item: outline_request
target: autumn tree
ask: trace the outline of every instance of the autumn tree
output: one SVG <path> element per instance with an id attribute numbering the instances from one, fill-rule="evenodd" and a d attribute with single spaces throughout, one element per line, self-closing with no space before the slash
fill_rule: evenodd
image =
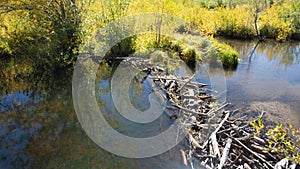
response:
<path id="1" fill-rule="evenodd" d="M 82 19 L 89 5 L 89 0 L 38 0 L 34 1 L 26 0 L 5 0 L 0 2 L 0 20 L 2 21 L 0 27 L 0 34 L 1 38 L 0 43 L 1 54 L 9 55 L 14 57 L 19 56 L 33 57 L 34 59 L 56 64 L 59 66 L 73 65 L 72 64 L 76 58 L 76 53 L 81 41 L 82 36 L 82 31 L 81 27 Z"/>

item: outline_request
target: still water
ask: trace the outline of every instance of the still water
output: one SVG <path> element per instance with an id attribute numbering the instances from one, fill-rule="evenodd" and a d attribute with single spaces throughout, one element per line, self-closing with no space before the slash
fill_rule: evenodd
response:
<path id="1" fill-rule="evenodd" d="M 51 72 L 46 69 L 37 73 L 29 68 L 25 67 L 19 68 L 12 64 L 1 70 L 5 73 L 1 76 L 0 94 L 0 169 L 17 168 L 101 168 L 105 169 L 118 168 L 183 168 L 179 150 L 187 148 L 185 140 L 179 143 L 176 147 L 161 155 L 144 159 L 130 159 L 117 156 L 100 148 L 86 135 L 77 119 L 72 100 L 72 73 L 66 73 L 62 71 Z M 225 93 L 227 101 L 231 103 L 231 109 L 239 108 L 244 113 L 252 113 L 264 111 L 266 115 L 266 119 L 270 125 L 280 123 L 291 123 L 296 127 L 300 128 L 300 47 L 299 43 L 283 43 L 267 42 L 259 44 L 252 55 L 256 42 L 246 42 L 230 40 L 222 40 L 230 45 L 242 55 L 236 71 L 225 71 L 227 89 Z M 98 104 L 101 108 L 107 121 L 117 130 L 122 133 L 135 137 L 145 137 L 155 135 L 165 129 L 174 122 L 164 114 L 157 120 L 147 125 L 139 125 L 130 123 L 116 112 L 110 93 L 110 78 L 113 71 L 108 67 L 102 67 L 99 71 L 96 83 L 96 92 Z M 137 109 L 144 110 L 150 107 L 146 97 L 152 91 L 148 83 L 138 83 L 143 78 L 142 76 L 132 81 L 130 92 L 132 96 L 131 101 Z M 196 69 L 198 79 L 206 81 L 210 77 L 204 77 L 203 73 Z M 217 72 L 209 76 L 221 76 Z"/>
<path id="2" fill-rule="evenodd" d="M 230 40 L 232 41 L 225 41 L 241 54 L 240 62 L 236 71 L 230 72 L 227 73 L 227 101 L 233 103 L 236 108 L 240 108 L 247 112 L 248 111 L 264 111 L 266 119 L 272 124 L 284 123 L 290 123 L 299 129 L 300 125 L 300 43 L 282 43 L 270 42 L 260 43 L 253 53 L 256 43 L 254 42 L 245 42 Z"/>

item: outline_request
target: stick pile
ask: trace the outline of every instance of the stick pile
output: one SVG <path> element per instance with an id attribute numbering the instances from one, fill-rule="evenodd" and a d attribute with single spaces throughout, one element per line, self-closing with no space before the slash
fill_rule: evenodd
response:
<path id="1" fill-rule="evenodd" d="M 254 135 L 255 129 L 249 123 L 246 116 L 242 117 L 236 117 L 232 115 L 236 113 L 235 111 L 226 111 L 224 108 L 229 105 L 228 103 L 218 104 L 212 95 L 208 94 L 208 85 L 200 83 L 194 80 L 195 74 L 190 77 L 179 77 L 172 75 L 168 75 L 163 68 L 157 67 L 143 61 L 135 61 L 130 64 L 137 68 L 140 64 L 144 68 L 138 68 L 147 74 L 142 81 L 143 82 L 147 79 L 153 83 L 153 88 L 163 92 L 157 92 L 158 96 L 164 93 L 162 97 L 170 101 L 170 105 L 166 108 L 173 110 L 175 109 L 180 110 L 180 114 L 175 116 L 171 114 L 170 118 L 180 120 L 181 127 L 188 132 L 187 137 L 190 145 L 188 151 L 180 150 L 183 160 L 183 164 L 192 168 L 220 168 L 259 169 L 263 168 L 268 169 L 274 168 L 279 169 L 294 169 L 299 166 L 295 163 L 286 159 L 279 154 L 266 149 L 267 145 L 266 138 L 261 138 Z M 130 62 L 129 58 L 126 62 Z"/>

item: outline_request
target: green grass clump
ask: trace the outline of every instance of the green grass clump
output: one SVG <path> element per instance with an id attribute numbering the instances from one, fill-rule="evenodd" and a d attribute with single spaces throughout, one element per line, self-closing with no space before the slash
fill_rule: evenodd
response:
<path id="1" fill-rule="evenodd" d="M 234 69 L 237 67 L 238 63 L 239 54 L 231 47 L 229 45 L 220 43 L 216 40 L 215 39 L 211 39 L 212 45 L 212 47 L 206 56 L 205 56 L 209 63 L 214 64 L 222 64 L 225 69 Z"/>
<path id="2" fill-rule="evenodd" d="M 143 35 L 137 38 L 138 42 L 136 51 L 140 51 L 146 48 L 162 49 L 164 51 L 169 51 L 172 55 L 177 56 L 185 62 L 191 64 L 195 63 L 196 60 L 201 61 L 204 59 L 210 63 L 216 63 L 220 64 L 226 69 L 234 69 L 237 67 L 238 63 L 239 54 L 231 47 L 229 45 L 223 44 L 212 38 L 208 39 L 204 38 L 200 36 L 183 36 L 177 35 L 178 37 L 176 39 L 174 38 L 163 36 L 158 44 L 153 36 L 153 35 Z"/>

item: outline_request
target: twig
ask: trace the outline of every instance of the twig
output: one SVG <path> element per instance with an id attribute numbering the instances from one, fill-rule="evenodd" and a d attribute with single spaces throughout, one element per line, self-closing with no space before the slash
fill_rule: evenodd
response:
<path id="1" fill-rule="evenodd" d="M 178 92 L 182 90 L 185 86 L 185 85 L 191 81 L 195 76 L 195 72 L 191 77 L 187 79 L 187 81 L 176 91 Z"/>
<path id="2" fill-rule="evenodd" d="M 256 136 L 254 136 L 253 139 L 257 142 L 262 145 L 265 145 L 266 143 L 264 140 Z"/>
<path id="3" fill-rule="evenodd" d="M 197 112 L 183 107 L 177 104 L 173 104 L 173 106 L 178 107 L 178 108 L 191 113 L 198 114 L 204 116 L 206 116 L 206 114 L 204 113 Z"/>
<path id="4" fill-rule="evenodd" d="M 237 139 L 235 138 L 232 139 L 235 141 L 243 147 L 248 151 L 258 158 L 258 159 L 267 164 L 270 168 L 274 168 L 274 166 L 272 166 L 269 162 L 264 159 L 259 155 L 255 152 L 253 151 Z"/>
<path id="5" fill-rule="evenodd" d="M 195 140 L 191 134 L 189 134 L 189 139 L 192 145 L 196 148 L 201 148 L 200 144 Z"/>
<path id="6" fill-rule="evenodd" d="M 229 105 L 229 103 L 226 103 L 216 109 L 214 109 L 210 110 L 207 114 L 207 116 L 209 116 L 213 113 L 216 112 Z"/>
<path id="7" fill-rule="evenodd" d="M 230 112 L 228 112 L 225 116 L 224 118 L 215 130 L 212 134 L 216 134 L 225 122 L 228 118 L 230 114 Z M 208 143 L 208 140 L 210 139 L 206 140 L 205 142 L 201 147 L 203 150 L 204 146 L 205 148 Z"/>

